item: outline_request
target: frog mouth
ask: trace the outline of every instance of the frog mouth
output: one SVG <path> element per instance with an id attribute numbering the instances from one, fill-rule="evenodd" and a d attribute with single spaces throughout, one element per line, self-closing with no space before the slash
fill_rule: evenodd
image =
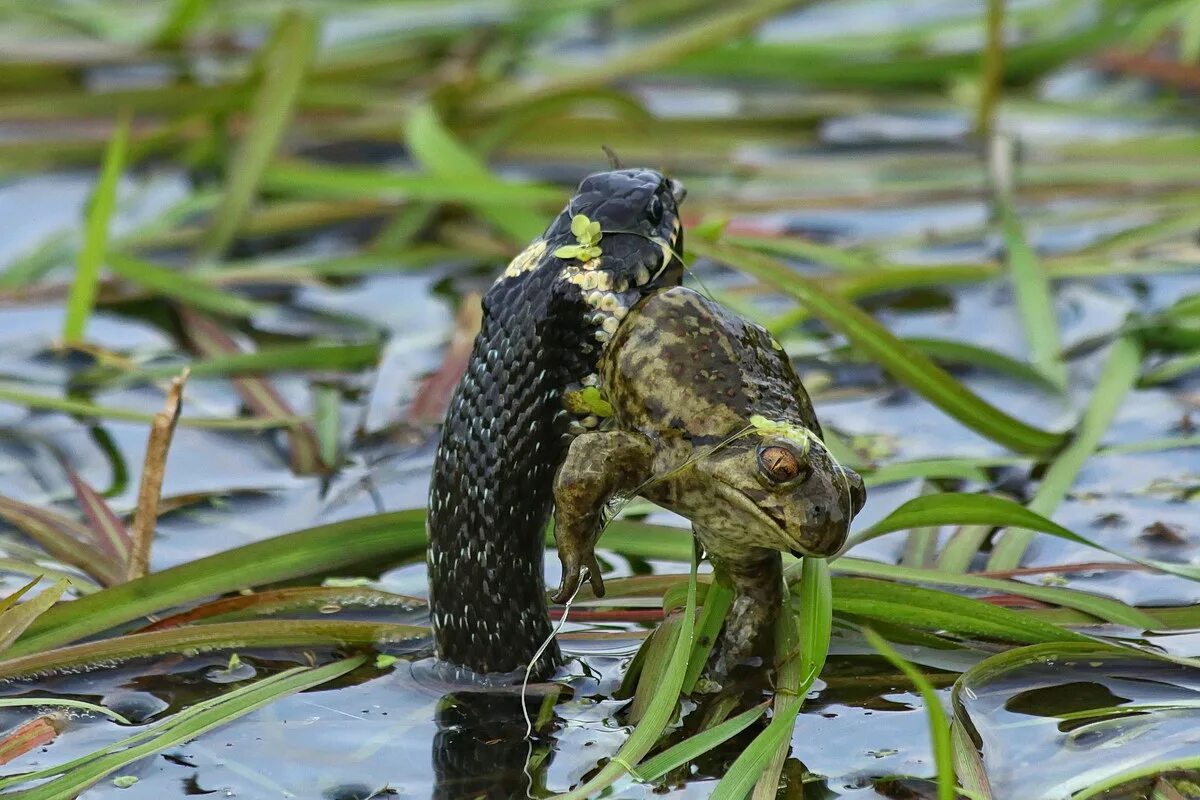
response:
<path id="1" fill-rule="evenodd" d="M 772 531 L 773 537 L 778 539 L 779 545 L 775 549 L 787 550 L 812 555 L 788 534 L 783 522 L 770 514 L 740 490 L 718 478 L 716 482 L 717 492 L 721 499 L 739 511 L 741 515 L 746 515 L 754 519 L 762 529 Z"/>
<path id="2" fill-rule="evenodd" d="M 797 557 L 808 556 L 826 558 L 838 549 L 819 546 L 823 542 L 832 537 L 817 536 L 817 546 L 803 544 L 797 537 L 789 534 L 785 521 L 774 516 L 737 488 L 717 478 L 716 482 L 718 496 L 742 513 L 754 518 L 764 529 L 772 531 L 777 539 L 774 549 L 786 551 Z M 839 543 L 845 536 L 838 536 Z"/>

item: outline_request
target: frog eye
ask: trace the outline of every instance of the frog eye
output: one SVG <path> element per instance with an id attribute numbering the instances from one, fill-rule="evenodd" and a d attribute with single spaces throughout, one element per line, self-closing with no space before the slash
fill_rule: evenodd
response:
<path id="1" fill-rule="evenodd" d="M 646 215 L 650 222 L 655 225 L 661 223 L 664 213 L 664 208 L 661 199 L 656 195 L 652 196 L 646 208 Z"/>
<path id="2" fill-rule="evenodd" d="M 775 444 L 765 446 L 759 449 L 757 456 L 758 465 L 764 476 L 776 483 L 785 483 L 795 480 L 808 470 L 793 450 L 783 445 Z"/>

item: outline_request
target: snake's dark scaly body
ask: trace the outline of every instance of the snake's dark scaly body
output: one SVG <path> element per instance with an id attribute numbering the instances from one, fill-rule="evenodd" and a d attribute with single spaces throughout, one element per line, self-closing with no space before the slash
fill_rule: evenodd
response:
<path id="1" fill-rule="evenodd" d="M 482 673 L 523 671 L 550 633 L 543 574 L 543 533 L 551 511 L 553 478 L 572 435 L 596 424 L 596 418 L 564 408 L 564 392 L 596 383 L 595 371 L 603 348 L 625 312 L 647 292 L 681 282 L 682 229 L 677 209 L 683 188 L 654 170 L 634 169 L 593 174 L 584 180 L 568 205 L 541 236 L 516 258 L 483 298 L 483 322 L 465 374 L 454 395 L 441 434 L 431 484 L 428 519 L 432 622 L 439 659 Z M 570 221 L 579 213 L 602 225 L 601 255 L 587 262 L 553 255 L 559 247 L 576 244 Z M 553 643 L 535 665 L 534 674 L 546 674 L 561 658 Z"/>

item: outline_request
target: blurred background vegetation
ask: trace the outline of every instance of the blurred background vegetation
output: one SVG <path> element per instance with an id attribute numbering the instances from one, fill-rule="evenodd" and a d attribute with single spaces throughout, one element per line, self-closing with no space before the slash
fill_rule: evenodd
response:
<path id="1" fill-rule="evenodd" d="M 548 796 L 557 792 L 767 798 L 1196 798 L 1197 641 L 1200 360 L 1200 3 L 1195 0 L 831 0 L 293 1 L 2 0 L 0 22 L 0 574 L 9 599 L 1 604 L 0 798 L 180 796 L 226 790 L 243 797 Z M 563 631 L 571 674 L 533 693 L 534 733 L 526 738 L 521 703 L 464 700 L 428 662 L 422 512 L 433 437 L 478 325 L 480 291 L 559 209 L 581 176 L 607 166 L 602 147 L 685 182 L 689 282 L 770 328 L 788 349 L 815 400 L 832 449 L 872 486 L 848 556 L 788 565 L 796 606 L 782 623 L 776 688 L 750 709 L 686 700 L 729 599 L 705 571 L 689 581 L 690 538 L 673 516 L 635 502 L 602 539 L 609 598 L 581 597 Z"/>

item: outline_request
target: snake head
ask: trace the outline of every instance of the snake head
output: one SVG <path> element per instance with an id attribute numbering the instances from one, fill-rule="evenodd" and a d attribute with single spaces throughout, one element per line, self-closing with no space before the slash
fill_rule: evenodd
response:
<path id="1" fill-rule="evenodd" d="M 584 578 L 584 570 L 596 597 L 604 597 L 605 590 L 601 571 L 595 556 L 594 550 L 587 548 L 585 556 L 574 549 L 560 550 L 559 552 L 563 575 L 557 592 L 552 595 L 552 602 L 560 604 L 568 602 L 577 592 Z"/>

